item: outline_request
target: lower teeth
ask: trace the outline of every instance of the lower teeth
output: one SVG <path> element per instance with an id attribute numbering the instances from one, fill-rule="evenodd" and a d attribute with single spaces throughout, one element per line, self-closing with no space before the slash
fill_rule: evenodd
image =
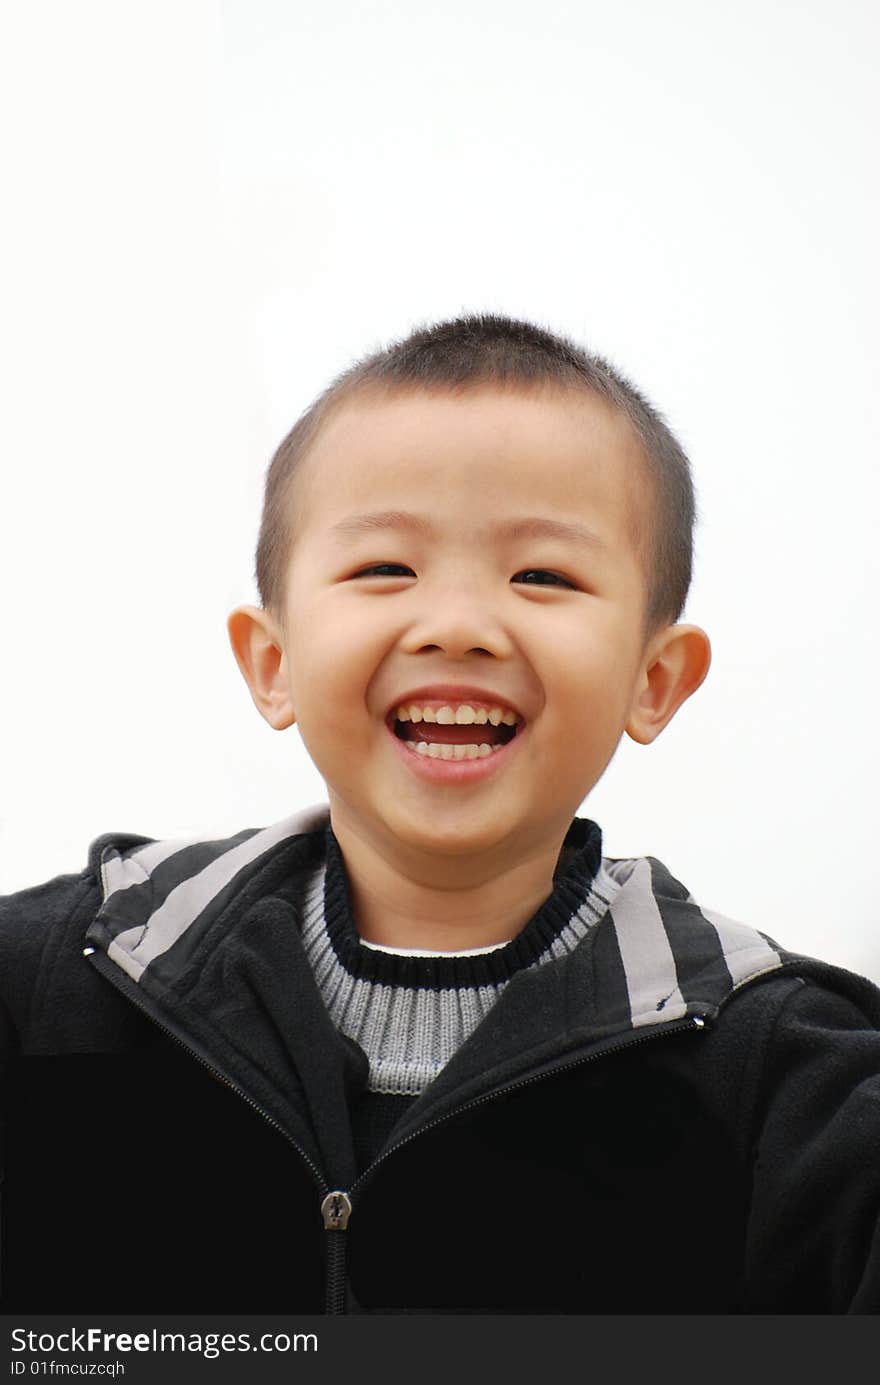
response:
<path id="1" fill-rule="evenodd" d="M 454 760 L 484 758 L 504 747 L 500 744 L 491 745 L 484 743 L 478 745 L 472 744 L 453 744 L 404 741 L 405 746 L 412 752 L 420 755 L 447 760 Z"/>

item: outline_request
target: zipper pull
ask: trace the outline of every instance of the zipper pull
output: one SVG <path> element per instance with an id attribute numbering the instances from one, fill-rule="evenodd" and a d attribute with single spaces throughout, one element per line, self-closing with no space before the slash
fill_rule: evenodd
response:
<path id="1" fill-rule="evenodd" d="M 332 1315 L 344 1314 L 346 1310 L 347 1287 L 346 1264 L 346 1249 L 347 1237 L 343 1234 L 347 1228 L 352 1208 L 349 1196 L 344 1190 L 334 1190 L 327 1194 L 321 1202 L 321 1213 L 325 1230 L 328 1234 L 326 1244 L 325 1312 Z"/>
<path id="2" fill-rule="evenodd" d="M 345 1191 L 335 1190 L 327 1194 L 323 1199 L 321 1205 L 321 1213 L 325 1230 L 346 1230 L 352 1209 L 350 1198 Z"/>

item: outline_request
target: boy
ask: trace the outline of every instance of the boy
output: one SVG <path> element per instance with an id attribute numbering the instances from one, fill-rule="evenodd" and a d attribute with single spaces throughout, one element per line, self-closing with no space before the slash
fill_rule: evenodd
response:
<path id="1" fill-rule="evenodd" d="M 790 956 L 761 934 L 701 908 L 657 860 L 602 860 L 599 827 L 574 816 L 626 734 L 650 743 L 706 676 L 710 643 L 698 627 L 678 623 L 690 580 L 693 497 L 686 458 L 657 413 L 604 362 L 527 323 L 466 317 L 415 334 L 342 375 L 281 444 L 268 474 L 256 569 L 262 606 L 236 609 L 227 628 L 256 708 L 277 730 L 296 724 L 327 785 L 329 806 L 220 841 L 159 842 L 115 833 L 94 842 L 86 870 L 4 900 L 0 909 L 8 1119 L 4 1261 L 8 1310 L 599 1313 L 874 1312 L 880 1304 L 877 1234 L 880 1040 L 878 994 L 869 982 L 818 962 Z"/>

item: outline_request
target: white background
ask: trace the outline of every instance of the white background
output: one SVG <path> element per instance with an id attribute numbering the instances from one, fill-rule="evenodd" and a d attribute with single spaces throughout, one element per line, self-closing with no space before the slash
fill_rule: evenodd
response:
<path id="1" fill-rule="evenodd" d="M 447 0 L 443 3 L 265 0 L 56 3 L 9 6 L 0 45 L 0 115 L 7 140 L 3 228 L 2 610 L 0 888 L 4 893 L 83 866 L 89 840 L 110 829 L 169 836 L 268 824 L 325 795 L 295 731 L 271 732 L 253 707 L 228 645 L 224 618 L 235 604 L 257 600 L 251 574 L 264 470 L 274 447 L 312 397 L 353 358 L 425 321 L 478 308 L 528 315 L 608 355 L 664 412 L 691 454 L 702 514 L 689 618 L 711 633 L 715 659 L 707 682 L 652 748 L 626 742 L 584 809 L 603 825 L 607 855 L 656 854 L 704 903 L 763 928 L 783 943 L 880 977 L 874 850 L 877 752 L 878 384 L 877 7 L 863 0 L 708 5 L 702 1 Z"/>

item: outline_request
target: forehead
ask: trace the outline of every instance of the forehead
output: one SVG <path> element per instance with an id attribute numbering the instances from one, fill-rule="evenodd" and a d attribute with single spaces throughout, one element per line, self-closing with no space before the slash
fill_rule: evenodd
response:
<path id="1" fill-rule="evenodd" d="M 606 542 L 635 544 L 641 526 L 639 509 L 644 488 L 644 462 L 639 442 L 626 416 L 587 391 L 543 387 L 530 389 L 482 386 L 459 392 L 416 389 L 366 392 L 343 400 L 325 420 L 305 457 L 300 460 L 295 489 L 295 539 L 332 534 L 346 516 L 393 507 L 475 522 L 496 512 L 578 519 L 602 529 Z"/>

